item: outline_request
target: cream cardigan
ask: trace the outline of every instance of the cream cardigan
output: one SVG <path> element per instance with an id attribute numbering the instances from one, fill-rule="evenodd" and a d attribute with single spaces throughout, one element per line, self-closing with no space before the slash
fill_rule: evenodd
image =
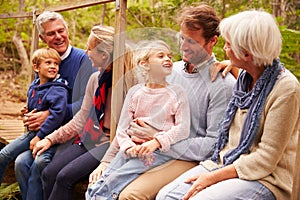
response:
<path id="1" fill-rule="evenodd" d="M 277 199 L 282 200 L 291 198 L 294 170 L 295 162 L 298 138 L 299 134 L 300 114 L 300 87 L 299 83 L 296 79 L 288 70 L 282 73 L 280 78 L 275 85 L 268 97 L 265 104 L 257 136 L 250 150 L 250 153 L 241 155 L 233 164 L 237 172 L 240 179 L 249 180 L 257 180 L 271 190 Z M 230 127 L 229 134 L 229 140 L 226 146 L 220 153 L 221 163 L 223 156 L 227 151 L 236 147 L 239 143 L 240 135 L 242 127 L 247 111 L 239 109 L 236 113 L 235 117 Z M 206 168 L 210 170 L 218 166 L 211 161 L 205 161 L 200 163 Z"/>

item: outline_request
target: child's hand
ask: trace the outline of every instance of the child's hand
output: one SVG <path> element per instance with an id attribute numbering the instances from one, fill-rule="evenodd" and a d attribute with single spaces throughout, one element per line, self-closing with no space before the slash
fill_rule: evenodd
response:
<path id="1" fill-rule="evenodd" d="M 128 156 L 133 158 L 137 157 L 139 148 L 140 145 L 135 145 L 137 146 L 134 146 L 130 148 L 128 148 L 125 152 L 127 156 L 128 154 Z"/>
<path id="2" fill-rule="evenodd" d="M 28 113 L 28 108 L 25 104 L 21 109 L 20 111 L 23 116 L 25 114 Z"/>
<path id="3" fill-rule="evenodd" d="M 39 140 L 40 142 L 40 138 L 37 136 L 35 136 L 30 142 L 30 150 L 33 150 L 34 147 Z"/>
<path id="4" fill-rule="evenodd" d="M 140 146 L 138 150 L 138 156 L 139 158 L 143 158 L 155 151 L 156 149 L 161 147 L 161 145 L 158 140 L 154 139 L 151 140 L 140 145 L 138 146 Z"/>

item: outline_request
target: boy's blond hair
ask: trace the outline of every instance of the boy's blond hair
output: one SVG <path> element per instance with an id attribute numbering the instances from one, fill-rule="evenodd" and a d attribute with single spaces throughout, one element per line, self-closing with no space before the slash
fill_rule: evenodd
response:
<path id="1" fill-rule="evenodd" d="M 33 53 L 32 58 L 32 64 L 40 65 L 41 62 L 46 59 L 51 58 L 57 60 L 59 65 L 61 62 L 61 58 L 57 51 L 55 49 L 47 47 L 38 49 Z"/>

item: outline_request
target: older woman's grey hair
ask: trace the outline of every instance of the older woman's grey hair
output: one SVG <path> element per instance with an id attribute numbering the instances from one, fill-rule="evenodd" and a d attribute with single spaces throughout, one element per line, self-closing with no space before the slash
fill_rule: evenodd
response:
<path id="1" fill-rule="evenodd" d="M 230 42 L 231 48 L 237 58 L 240 59 L 245 52 L 249 52 L 253 58 L 253 63 L 258 66 L 262 66 L 271 65 L 273 60 L 280 55 L 282 42 L 282 37 L 276 21 L 274 17 L 270 14 L 264 11 L 251 10 L 249 11 L 245 11 L 224 19 L 221 22 L 219 28 L 220 28 L 221 36 Z"/>

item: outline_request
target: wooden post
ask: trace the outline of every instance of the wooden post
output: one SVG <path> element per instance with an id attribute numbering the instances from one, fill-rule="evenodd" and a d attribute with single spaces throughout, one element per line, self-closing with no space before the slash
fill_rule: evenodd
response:
<path id="1" fill-rule="evenodd" d="M 300 163 L 300 134 L 298 134 L 298 144 L 296 156 L 296 160 L 294 168 L 295 169 L 294 176 L 293 185 L 292 194 L 292 198 L 290 199 L 295 200 L 300 200 L 300 173 L 299 169 Z"/>
<path id="2" fill-rule="evenodd" d="M 112 110 L 111 117 L 110 134 L 110 138 L 112 142 L 116 132 L 116 129 L 124 99 L 124 62 L 125 42 L 126 20 L 126 14 L 127 0 L 116 0 L 116 6 L 115 29 L 114 48 L 114 52 L 113 56 L 114 58 L 113 65 L 113 69 L 112 92 Z M 120 83 L 121 80 L 121 85 Z"/>
<path id="3" fill-rule="evenodd" d="M 34 51 L 38 48 L 38 44 L 39 40 L 38 31 L 35 25 L 36 20 L 37 16 L 36 12 L 34 9 L 32 16 L 33 23 L 32 36 L 32 41 L 30 55 L 30 64 L 32 64 L 31 61 L 32 56 Z M 35 73 L 34 75 L 33 71 L 31 67 L 29 71 L 28 77 L 31 77 L 29 78 L 29 82 L 28 86 L 29 86 L 31 82 L 35 79 Z"/>

